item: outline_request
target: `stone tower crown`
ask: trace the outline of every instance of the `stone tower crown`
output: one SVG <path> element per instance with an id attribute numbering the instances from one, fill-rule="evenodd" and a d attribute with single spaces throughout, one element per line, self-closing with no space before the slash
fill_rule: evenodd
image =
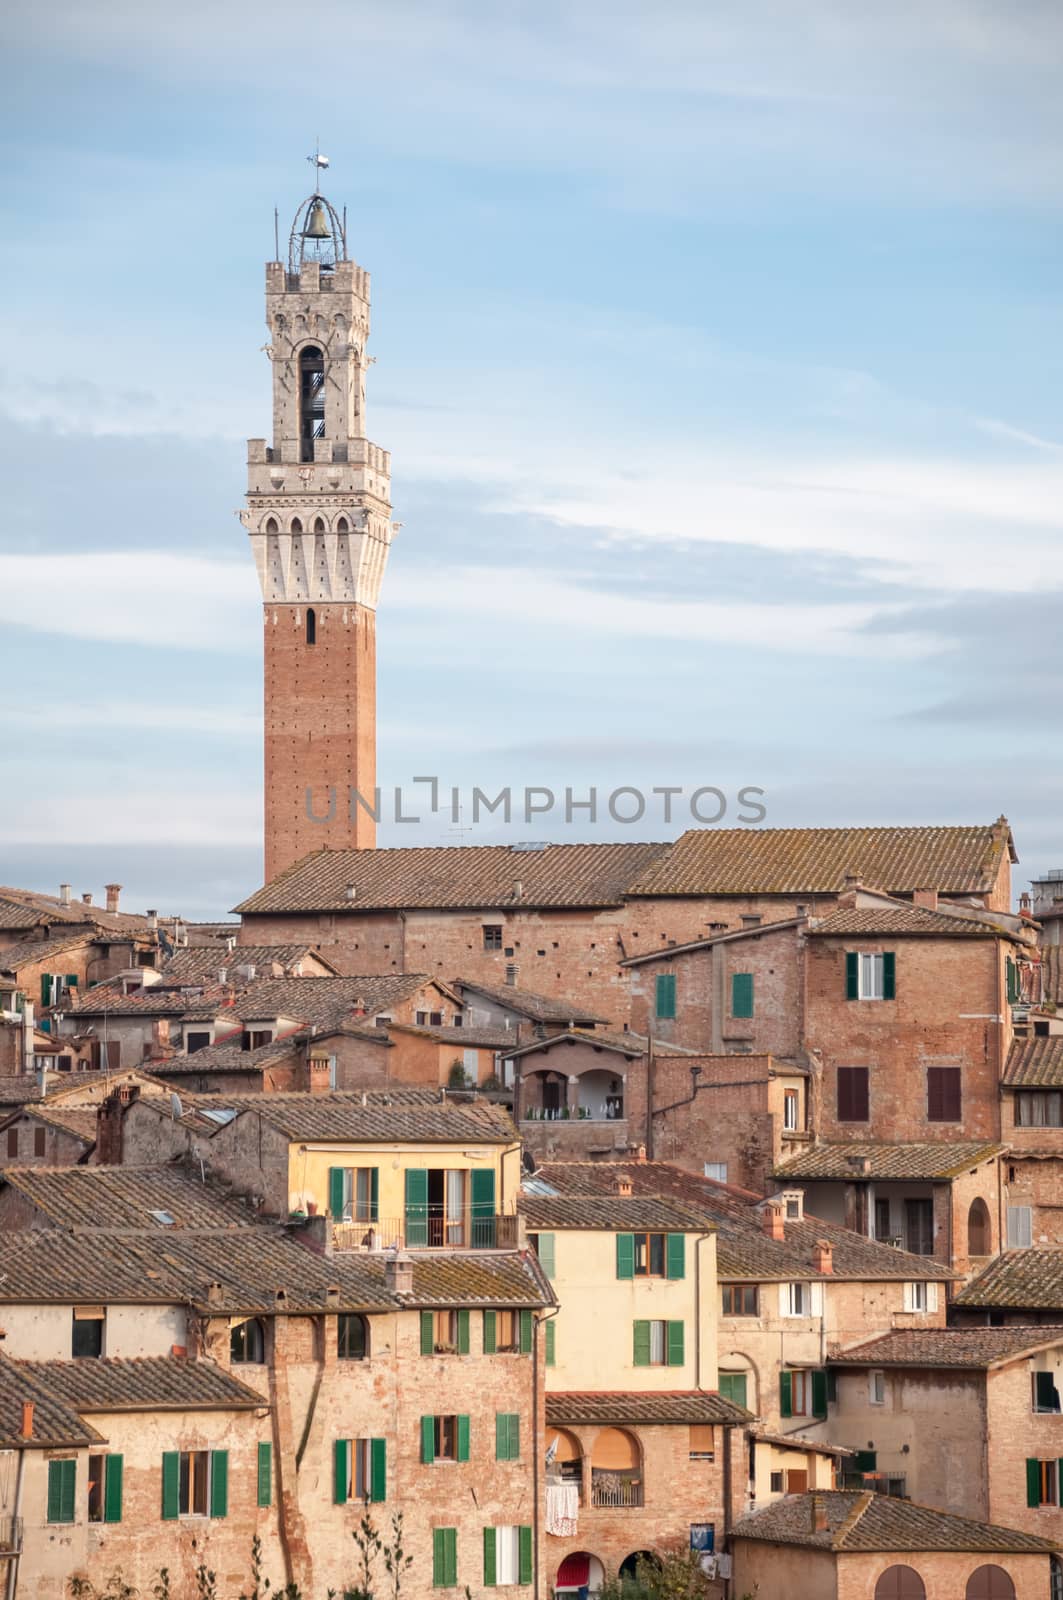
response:
<path id="1" fill-rule="evenodd" d="M 341 602 L 375 609 L 394 528 L 390 516 L 390 454 L 369 441 L 365 434 L 367 355 L 370 320 L 370 275 L 347 257 L 346 229 L 329 202 L 317 192 L 301 204 L 291 228 L 288 262 L 272 261 L 266 265 L 266 319 L 271 341 L 264 347 L 273 367 L 273 438 L 248 440 L 248 505 L 240 517 L 249 533 L 265 605 Z"/>

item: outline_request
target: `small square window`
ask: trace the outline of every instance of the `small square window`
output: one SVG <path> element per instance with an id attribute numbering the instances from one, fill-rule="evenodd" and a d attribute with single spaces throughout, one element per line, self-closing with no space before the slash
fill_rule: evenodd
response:
<path id="1" fill-rule="evenodd" d="M 482 925 L 483 950 L 498 951 L 503 950 L 503 929 L 501 925 Z"/>
<path id="2" fill-rule="evenodd" d="M 884 1405 L 886 1396 L 886 1382 L 885 1373 L 880 1370 L 873 1370 L 869 1376 L 869 1402 L 873 1405 Z"/>
<path id="3" fill-rule="evenodd" d="M 73 1358 L 100 1358 L 103 1352 L 104 1313 L 102 1308 L 90 1308 L 83 1310 L 75 1309 L 73 1314 L 71 1354 Z"/>

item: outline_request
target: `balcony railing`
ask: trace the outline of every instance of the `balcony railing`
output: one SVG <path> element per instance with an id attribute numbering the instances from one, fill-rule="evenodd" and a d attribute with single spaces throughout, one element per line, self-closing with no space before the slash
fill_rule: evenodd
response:
<path id="1" fill-rule="evenodd" d="M 429 1209 L 427 1216 L 421 1211 L 399 1219 L 394 1218 L 336 1221 L 333 1226 L 333 1246 L 336 1250 L 378 1252 L 398 1246 L 410 1250 L 466 1250 L 515 1249 L 518 1243 L 518 1217 L 509 1215 L 482 1214 L 469 1209 L 455 1214 L 441 1215 Z"/>
<path id="2" fill-rule="evenodd" d="M 595 1122 L 624 1120 L 625 1114 L 622 1102 L 603 1107 L 568 1107 L 552 1108 L 529 1106 L 521 1109 L 521 1120 L 530 1121 L 590 1121 Z"/>
<path id="3" fill-rule="evenodd" d="M 869 1472 L 867 1473 L 842 1473 L 840 1485 L 841 1489 L 869 1491 L 896 1498 L 907 1498 L 906 1476 L 901 1474 Z"/>
<path id="4" fill-rule="evenodd" d="M 621 1508 L 642 1506 L 644 1502 L 642 1478 L 621 1472 L 595 1470 L 592 1479 L 591 1505 L 597 1508 Z"/>

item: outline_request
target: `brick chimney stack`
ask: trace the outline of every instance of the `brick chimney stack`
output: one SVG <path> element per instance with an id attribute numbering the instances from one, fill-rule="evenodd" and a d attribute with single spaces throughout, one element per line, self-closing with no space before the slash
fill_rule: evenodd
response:
<path id="1" fill-rule="evenodd" d="M 814 1246 L 813 1265 L 816 1272 L 822 1274 L 831 1274 L 833 1270 L 832 1260 L 833 1252 L 832 1244 L 828 1241 L 818 1239 Z"/>
<path id="2" fill-rule="evenodd" d="M 33 1437 L 35 1401 L 22 1401 L 21 1413 L 20 1437 L 27 1440 Z"/>
<path id="3" fill-rule="evenodd" d="M 97 1123 L 95 1161 L 97 1165 L 121 1165 L 123 1157 L 124 1113 L 126 1108 L 139 1094 L 139 1086 L 126 1084 L 109 1094 L 97 1107 Z"/>
<path id="4" fill-rule="evenodd" d="M 105 884 L 106 904 L 106 910 L 111 913 L 117 913 L 119 909 L 119 902 L 122 885 L 115 883 Z"/>
<path id="5" fill-rule="evenodd" d="M 93 896 L 91 892 L 84 892 L 81 897 L 82 901 L 85 906 L 91 906 L 92 904 Z"/>
<path id="6" fill-rule="evenodd" d="M 385 1263 L 385 1286 L 391 1294 L 411 1294 L 413 1290 L 413 1282 L 412 1259 L 403 1251 L 397 1250 L 388 1254 Z"/>
<path id="7" fill-rule="evenodd" d="M 67 883 L 62 883 L 59 888 L 59 900 L 61 905 L 68 906 L 71 904 L 72 892 L 72 886 Z"/>
<path id="8" fill-rule="evenodd" d="M 633 1186 L 630 1177 L 623 1175 L 617 1177 L 616 1186 L 616 1191 L 619 1197 L 631 1197 L 633 1193 Z"/>
<path id="9" fill-rule="evenodd" d="M 785 1219 L 783 1207 L 772 1204 L 765 1206 L 762 1212 L 762 1228 L 768 1237 L 777 1240 L 785 1240 Z"/>
<path id="10" fill-rule="evenodd" d="M 819 1496 L 814 1494 L 810 1501 L 810 1526 L 813 1533 L 825 1532 L 828 1526 L 827 1509 Z"/>
<path id="11" fill-rule="evenodd" d="M 926 887 L 913 890 L 913 905 L 932 911 L 938 910 L 938 891 L 936 887 Z"/>

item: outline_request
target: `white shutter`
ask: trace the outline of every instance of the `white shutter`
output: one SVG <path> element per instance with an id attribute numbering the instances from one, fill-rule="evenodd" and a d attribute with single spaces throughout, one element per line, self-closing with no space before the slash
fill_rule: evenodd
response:
<path id="1" fill-rule="evenodd" d="M 903 1308 L 905 1312 L 912 1312 L 914 1308 L 914 1287 L 911 1283 L 905 1282 L 903 1291 L 904 1295 L 903 1304 Z"/>
<path id="2" fill-rule="evenodd" d="M 779 1285 L 779 1304 L 780 1316 L 787 1317 L 791 1316 L 790 1307 L 790 1285 L 784 1283 Z"/>
<path id="3" fill-rule="evenodd" d="M 937 1312 L 939 1304 L 939 1287 L 937 1283 L 932 1281 L 927 1283 L 927 1310 L 931 1313 Z"/>
<path id="4" fill-rule="evenodd" d="M 822 1316 L 824 1307 L 824 1285 L 817 1281 L 811 1284 L 811 1314 L 816 1317 Z"/>

